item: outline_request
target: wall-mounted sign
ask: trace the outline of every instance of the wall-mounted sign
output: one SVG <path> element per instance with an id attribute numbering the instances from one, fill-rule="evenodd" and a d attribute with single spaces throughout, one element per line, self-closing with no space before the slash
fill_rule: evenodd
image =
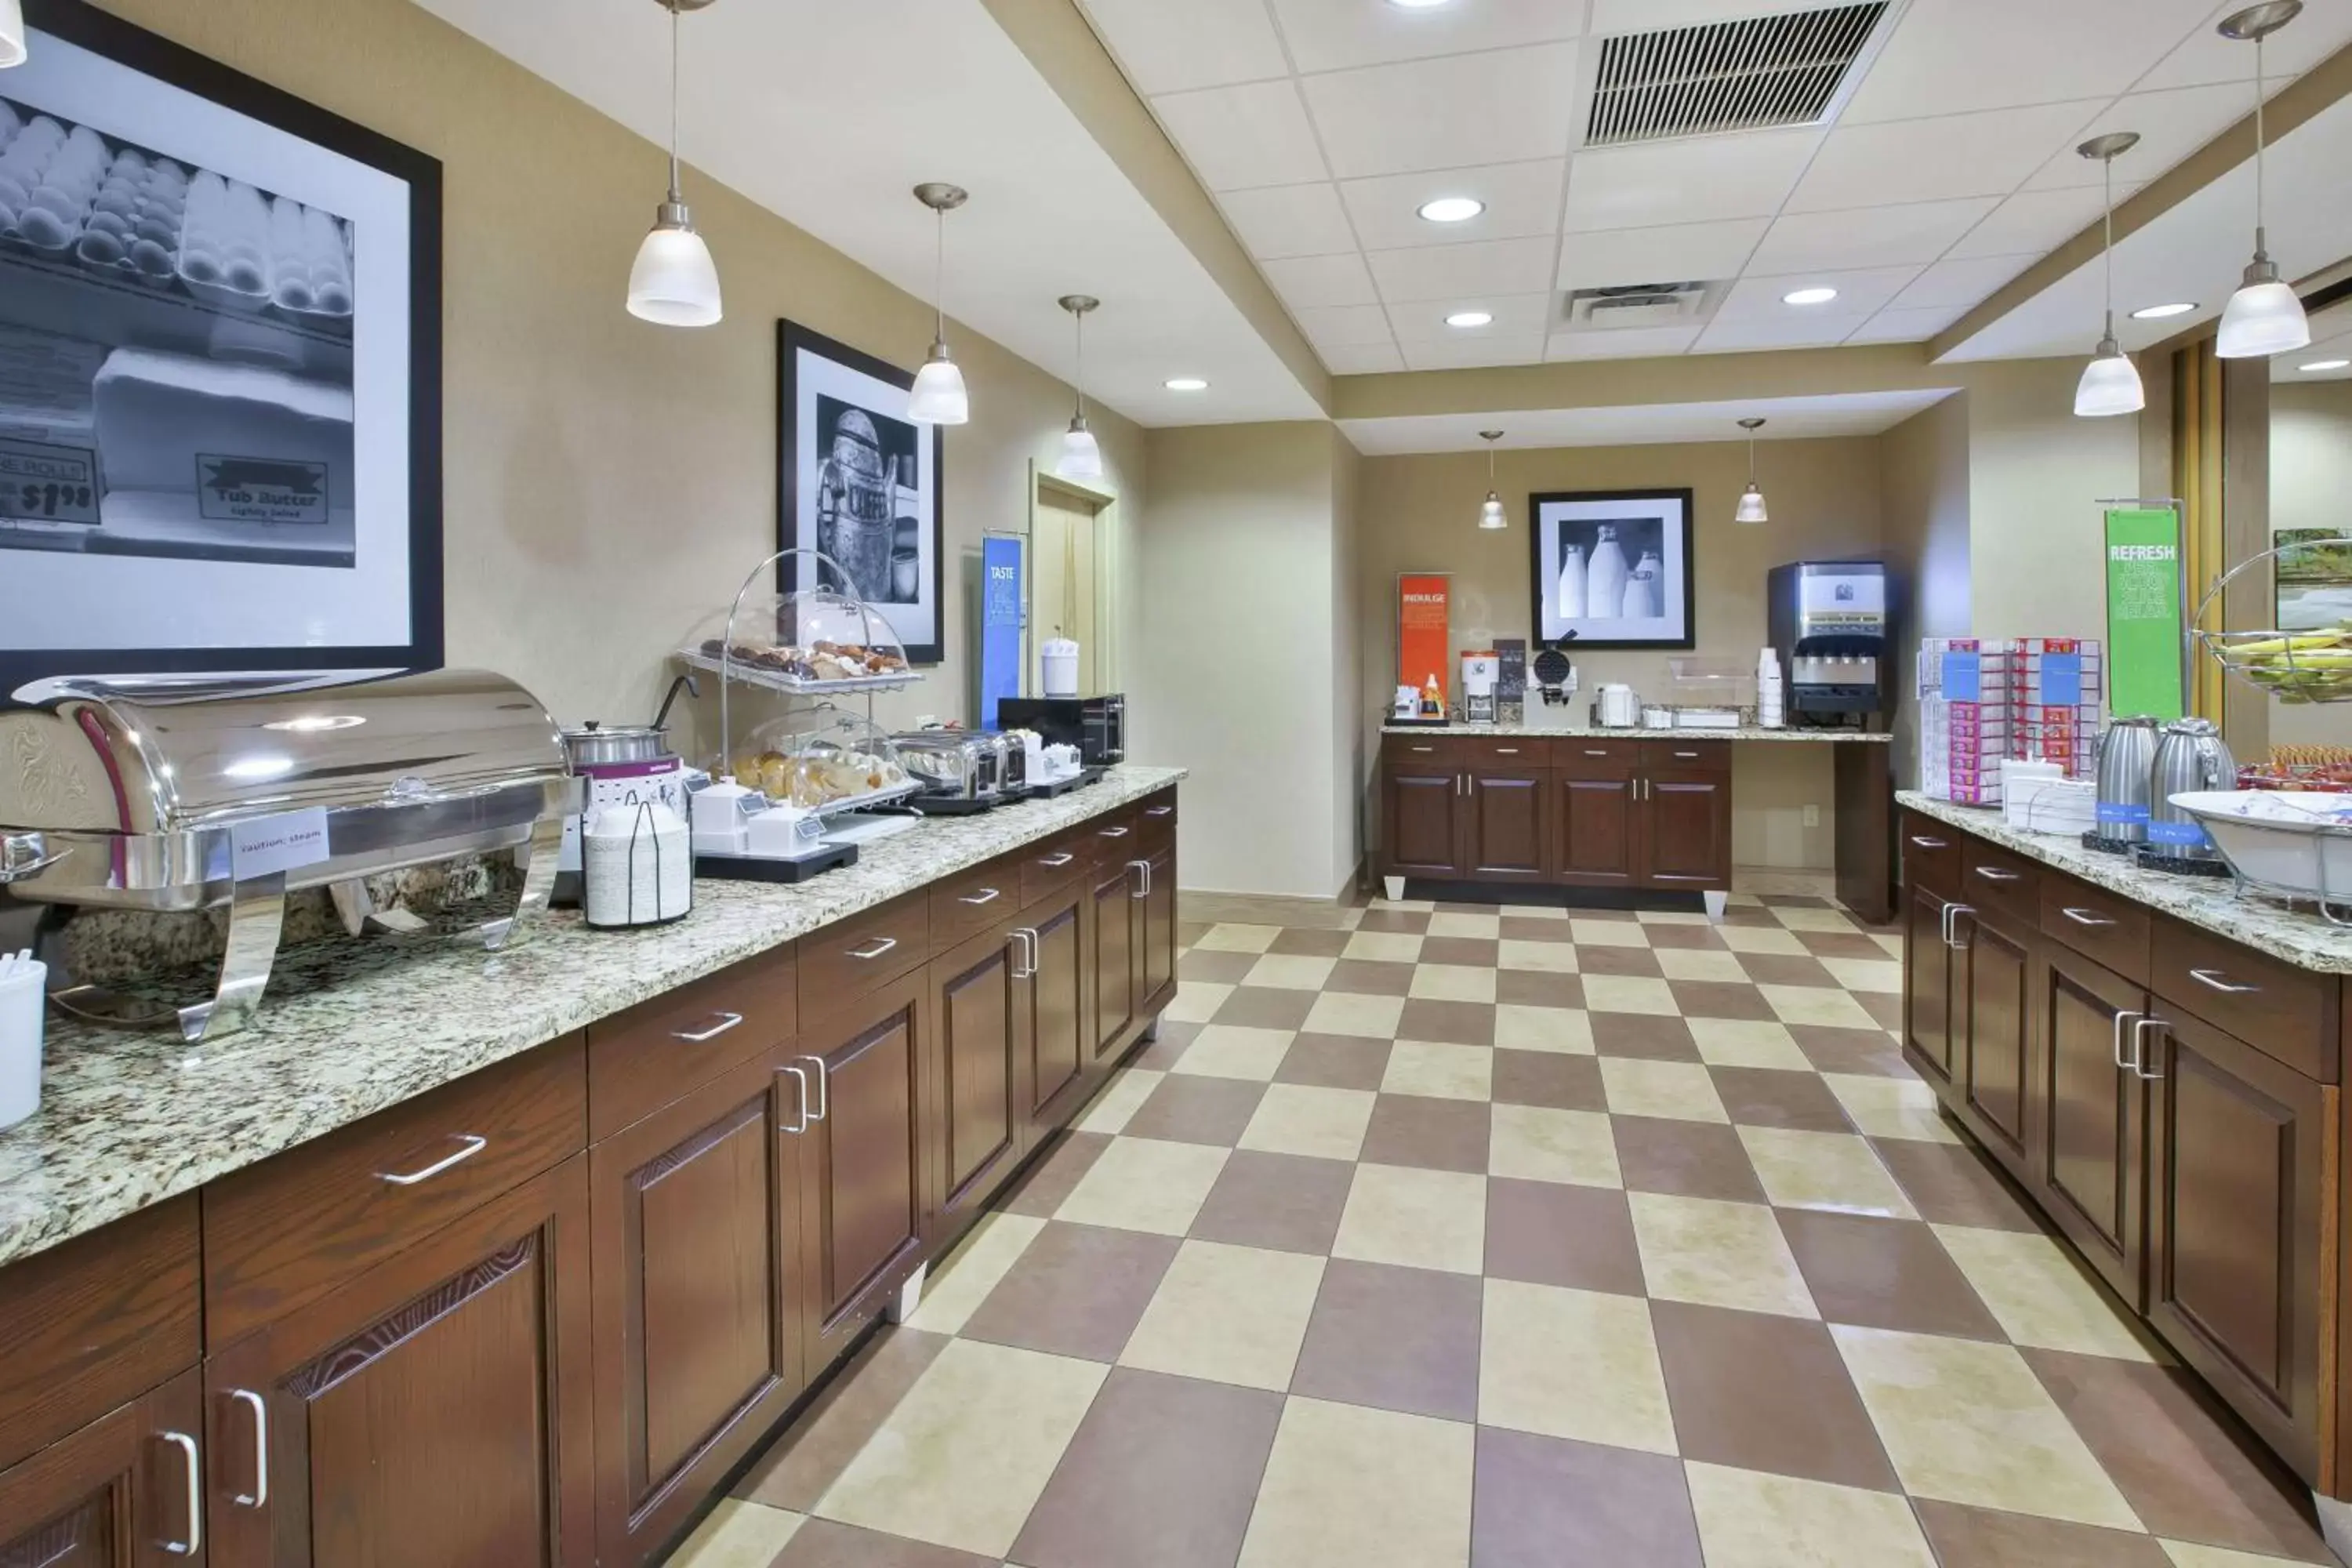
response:
<path id="1" fill-rule="evenodd" d="M 2119 715 L 2147 715 L 2168 721 L 2183 714 L 2183 592 L 2179 516 L 2173 508 L 2111 508 L 2105 517 L 2108 659 L 2110 663 L 2110 712 Z"/>
<path id="2" fill-rule="evenodd" d="M 1448 662 L 1450 633 L 1450 575 L 1442 574 L 1406 574 L 1399 576 L 1397 686 L 1425 691 L 1433 681 L 1442 716 L 1449 687 Z"/>
<path id="3" fill-rule="evenodd" d="M 991 533 L 982 539 L 979 728 L 991 731 L 998 730 L 998 704 L 1003 699 L 1020 697 L 1024 661 L 1024 540 L 1017 536 Z"/>

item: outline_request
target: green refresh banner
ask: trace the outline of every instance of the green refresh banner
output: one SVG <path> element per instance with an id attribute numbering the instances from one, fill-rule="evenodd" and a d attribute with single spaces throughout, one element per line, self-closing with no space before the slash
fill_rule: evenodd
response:
<path id="1" fill-rule="evenodd" d="M 2111 509 L 2105 513 L 2107 660 L 2110 713 L 2116 715 L 2151 715 L 2163 721 L 2183 716 L 2182 658 L 2183 621 L 2179 519 L 2173 508 Z"/>

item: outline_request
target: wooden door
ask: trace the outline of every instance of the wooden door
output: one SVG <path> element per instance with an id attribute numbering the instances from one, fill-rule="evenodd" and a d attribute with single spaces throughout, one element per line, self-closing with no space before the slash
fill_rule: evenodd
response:
<path id="1" fill-rule="evenodd" d="M 1139 1012 L 1154 1016 L 1173 996 L 1176 981 L 1177 943 L 1176 860 L 1173 840 L 1161 844 L 1144 858 L 1144 890 L 1138 911 L 1140 945 L 1136 979 Z"/>
<path id="2" fill-rule="evenodd" d="M 1385 875 L 1446 879 L 1461 878 L 1462 773 L 1435 763 L 1390 764 L 1382 769 L 1382 816 L 1385 838 Z"/>
<path id="3" fill-rule="evenodd" d="M 1636 817 L 1641 885 L 1656 888 L 1703 889 L 1729 888 L 1731 873 L 1731 791 L 1727 773 L 1711 769 L 1653 769 L 1644 773 L 1640 808 Z"/>
<path id="4" fill-rule="evenodd" d="M 1139 900 L 1135 899 L 1136 875 L 1127 863 L 1119 861 L 1099 867 L 1089 879 L 1093 959 L 1092 970 L 1093 1014 L 1089 1042 L 1089 1067 L 1103 1064 L 1116 1052 L 1136 1014 L 1137 931 Z"/>
<path id="5" fill-rule="evenodd" d="M 1552 788 L 1555 807 L 1551 833 L 1553 879 L 1575 886 L 1633 886 L 1638 879 L 1636 816 L 1640 811 L 1634 777 L 1629 771 L 1611 777 L 1565 773 L 1555 774 Z"/>
<path id="6" fill-rule="evenodd" d="M 201 1377 L 193 1370 L 37 1452 L 0 1474 L 0 1564 L 9 1568 L 163 1568 L 166 1564 L 203 1564 L 211 1544 L 202 1540 L 204 1421 Z"/>
<path id="7" fill-rule="evenodd" d="M 1026 939 L 1007 930 L 984 934 L 937 961 L 931 970 L 936 993 L 940 1123 L 935 1131 L 934 1155 L 943 1161 L 941 1211 L 952 1223 L 966 1211 L 981 1208 L 1019 1163 L 1029 1113 L 1034 1103 L 1023 1006 L 1030 1002 Z"/>
<path id="8" fill-rule="evenodd" d="M 2192 1018 L 2168 1013 L 2165 1024 L 2145 1030 L 2144 1069 L 2151 1075 L 2147 1316 L 2170 1344 L 2307 1481 L 2318 1481 L 2323 1307 L 2328 1286 L 2321 1266 L 2335 1222 L 2323 1184 L 2324 1152 L 2336 1121 L 2336 1089 L 2315 1083 L 2234 1037 Z"/>
<path id="9" fill-rule="evenodd" d="M 808 1374 L 813 1382 L 878 1313 L 919 1263 L 936 1199 L 924 1158 L 924 1131 L 939 1115 L 927 1108 L 921 1080 L 931 1020 L 927 971 L 919 970 L 803 1026 L 800 1048 L 806 1054 L 782 1069 L 788 1078 L 796 1068 L 812 1080 L 807 1131 L 802 1136 L 803 1265 L 810 1292 Z"/>
<path id="10" fill-rule="evenodd" d="M 1954 1070 L 1952 1015 L 1953 954 L 1945 939 L 1943 919 L 1948 900 L 1922 886 L 1908 887 L 1904 906 L 1904 1037 L 1914 1062 L 1940 1090 L 1950 1082 Z"/>
<path id="11" fill-rule="evenodd" d="M 2041 1108 L 2031 1120 L 2040 1146 L 2032 1163 L 2040 1177 L 2033 1189 L 2042 1206 L 2123 1299 L 2137 1310 L 2144 1304 L 2145 1096 L 2143 1080 L 2131 1069 L 2133 1024 L 2146 1016 L 2147 999 L 2138 985 L 2054 942 L 2045 942 L 2038 983 L 2036 1018 L 2042 1042 L 2035 1091 Z"/>
<path id="12" fill-rule="evenodd" d="M 765 1053 L 591 1149 L 589 1165 L 593 1250 L 599 1561 L 605 1565 L 640 1563 L 683 1523 L 719 1479 L 752 1448 L 803 1385 L 797 1084 L 776 1072 L 777 1055 Z"/>
<path id="13" fill-rule="evenodd" d="M 1023 1152 L 1067 1121 L 1087 1094 L 1089 993 L 1081 927 L 1089 894 L 1072 889 L 1032 907 L 1024 918 L 1034 951 L 1028 956 L 1035 973 L 1020 981 L 1022 1042 L 1028 1060 L 1024 1074 L 1031 1101 L 1025 1109 L 1028 1131 Z"/>
<path id="14" fill-rule="evenodd" d="M 1957 958 L 1956 1017 L 1962 1037 L 1955 1068 L 1961 1085 L 1959 1113 L 1988 1148 L 2021 1180 L 2032 1184 L 2027 1134 L 2032 1013 L 2031 940 L 1978 910 L 1967 910 L 1953 919 L 1955 935 L 1963 944 Z"/>
<path id="15" fill-rule="evenodd" d="M 1467 773 L 1462 816 L 1464 840 L 1458 858 L 1464 875 L 1471 879 L 1499 882 L 1540 882 L 1549 876 L 1547 789 L 1549 774 L 1543 769 L 1481 766 Z"/>
<path id="16" fill-rule="evenodd" d="M 380 1568 L 430 1563 L 586 1568 L 595 1562 L 589 1163 L 583 1153 L 453 1221 L 322 1297 L 223 1349 L 205 1364 L 209 1494 L 207 1526 L 214 1561 L 226 1568 Z"/>

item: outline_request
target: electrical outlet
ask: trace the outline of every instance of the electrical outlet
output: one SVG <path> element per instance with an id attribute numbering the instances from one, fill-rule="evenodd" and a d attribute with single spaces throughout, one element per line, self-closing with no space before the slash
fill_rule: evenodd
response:
<path id="1" fill-rule="evenodd" d="M 1818 827 L 1821 824 L 1821 809 L 1817 804 L 1806 804 L 1802 809 L 1802 824 L 1807 828 Z"/>

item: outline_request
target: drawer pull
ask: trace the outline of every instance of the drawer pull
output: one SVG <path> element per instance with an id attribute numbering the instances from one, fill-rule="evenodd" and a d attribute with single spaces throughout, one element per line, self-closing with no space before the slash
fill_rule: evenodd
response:
<path id="1" fill-rule="evenodd" d="M 1513 756 L 1520 755 L 1520 749 L 1516 747 L 1497 747 L 1495 752 L 1499 755 Z"/>
<path id="2" fill-rule="evenodd" d="M 899 944 L 895 937 L 884 936 L 858 948 L 848 950 L 846 956 L 860 961 L 868 961 L 881 957 Z"/>
<path id="3" fill-rule="evenodd" d="M 723 1011 L 713 1014 L 709 1026 L 698 1031 L 673 1031 L 673 1037 L 688 1043 L 705 1043 L 728 1032 L 744 1022 L 743 1015 Z"/>
<path id="4" fill-rule="evenodd" d="M 1039 858 L 1038 864 L 1048 868 L 1059 868 L 1072 863 L 1076 857 L 1071 852 L 1060 852 Z"/>
<path id="5" fill-rule="evenodd" d="M 1161 805 L 1145 808 L 1145 816 L 1156 818 L 1163 818 L 1174 814 L 1175 809 L 1174 805 Z"/>
<path id="6" fill-rule="evenodd" d="M 1701 754 L 1694 751 L 1677 751 L 1673 753 L 1676 759 L 1696 760 Z"/>
<path id="7" fill-rule="evenodd" d="M 2223 972 L 2210 969 L 2193 968 L 2188 971 L 2190 977 L 2215 991 L 2230 994 L 2252 994 L 2261 989 L 2258 985 L 2233 984 L 2222 977 Z"/>
<path id="8" fill-rule="evenodd" d="M 2116 1013 L 2113 1022 L 2113 1059 L 2115 1067 L 2120 1071 L 2136 1071 L 2136 1064 L 2126 1059 L 2124 1052 L 2124 1036 L 2126 1021 L 2145 1018 L 2145 1015 L 2130 1010 L 2121 1010 Z"/>
<path id="9" fill-rule="evenodd" d="M 1967 951 L 1968 944 L 1958 940 L 1958 922 L 1961 916 L 1974 916 L 1974 908 L 1958 902 L 1951 902 L 1945 905 L 1942 916 L 1943 939 L 1947 947 L 1954 951 Z"/>
<path id="10" fill-rule="evenodd" d="M 397 1186 L 412 1186 L 428 1180 L 480 1153 L 488 1145 L 487 1138 L 468 1133 L 453 1135 L 463 1146 L 455 1152 L 415 1172 L 404 1173 L 378 1173 L 380 1179 Z"/>
<path id="11" fill-rule="evenodd" d="M 1927 850 L 1941 850 L 1949 847 L 1948 841 L 1928 836 L 1919 835 L 1911 835 L 1910 841 L 1916 846 Z"/>
<path id="12" fill-rule="evenodd" d="M 1417 754 L 1428 754 L 1433 752 L 1433 747 L 1423 745 L 1410 747 L 1411 751 Z"/>
<path id="13" fill-rule="evenodd" d="M 1973 868 L 1976 874 L 1988 879 L 2000 883 L 2015 882 L 2021 879 L 2022 873 L 1989 866 L 1979 866 Z"/>
<path id="14" fill-rule="evenodd" d="M 994 888 L 985 888 L 976 896 L 966 896 L 959 898 L 958 901 L 968 906 L 978 907 L 984 906 L 993 901 L 1001 896 L 1000 890 Z"/>
<path id="15" fill-rule="evenodd" d="M 805 1132 L 810 1122 L 809 1112 L 808 1081 L 804 1069 L 797 1064 L 785 1066 L 782 1070 L 794 1079 L 797 1086 L 797 1121 L 795 1124 L 780 1126 L 780 1131 L 796 1135 Z"/>
<path id="16" fill-rule="evenodd" d="M 2160 1069 L 2153 1072 L 2147 1070 L 2147 1055 L 2143 1033 L 2151 1028 L 2162 1030 L 2169 1026 L 2165 1019 L 2150 1016 L 2142 1016 L 2133 1025 L 2133 1056 L 2132 1069 L 2136 1076 L 2146 1081 L 2158 1081 L 2165 1076 Z"/>
<path id="17" fill-rule="evenodd" d="M 817 1104 L 813 1110 L 803 1106 L 803 1125 L 809 1122 L 825 1121 L 829 1112 L 829 1068 L 823 1058 L 809 1055 L 800 1059 L 810 1063 L 818 1091 Z"/>
<path id="18" fill-rule="evenodd" d="M 1583 754 L 1589 757 L 1601 758 L 1606 758 L 1610 753 L 1606 749 L 1599 748 L 1586 748 Z"/>
<path id="19" fill-rule="evenodd" d="M 1128 827 L 1121 826 L 1099 830 L 1098 836 L 1106 838 L 1116 839 L 1127 837 L 1130 831 Z"/>
<path id="20" fill-rule="evenodd" d="M 2117 923 L 2116 920 L 2082 908 L 2062 907 L 2061 913 L 2067 919 L 2081 926 L 2095 928 L 2113 926 Z"/>
<path id="21" fill-rule="evenodd" d="M 159 1435 L 162 1441 L 178 1447 L 182 1452 L 188 1508 L 188 1526 L 185 1541 L 160 1542 L 165 1552 L 176 1556 L 194 1556 L 203 1546 L 202 1512 L 204 1500 L 198 1445 L 188 1434 L 167 1430 Z"/>
<path id="22" fill-rule="evenodd" d="M 247 1405 L 253 1413 L 255 1448 L 255 1490 L 250 1494 L 233 1494 L 232 1501 L 238 1506 L 257 1510 L 267 1506 L 269 1494 L 268 1483 L 269 1458 L 267 1404 L 260 1394 L 246 1389 L 235 1389 L 230 1392 L 231 1402 Z"/>

